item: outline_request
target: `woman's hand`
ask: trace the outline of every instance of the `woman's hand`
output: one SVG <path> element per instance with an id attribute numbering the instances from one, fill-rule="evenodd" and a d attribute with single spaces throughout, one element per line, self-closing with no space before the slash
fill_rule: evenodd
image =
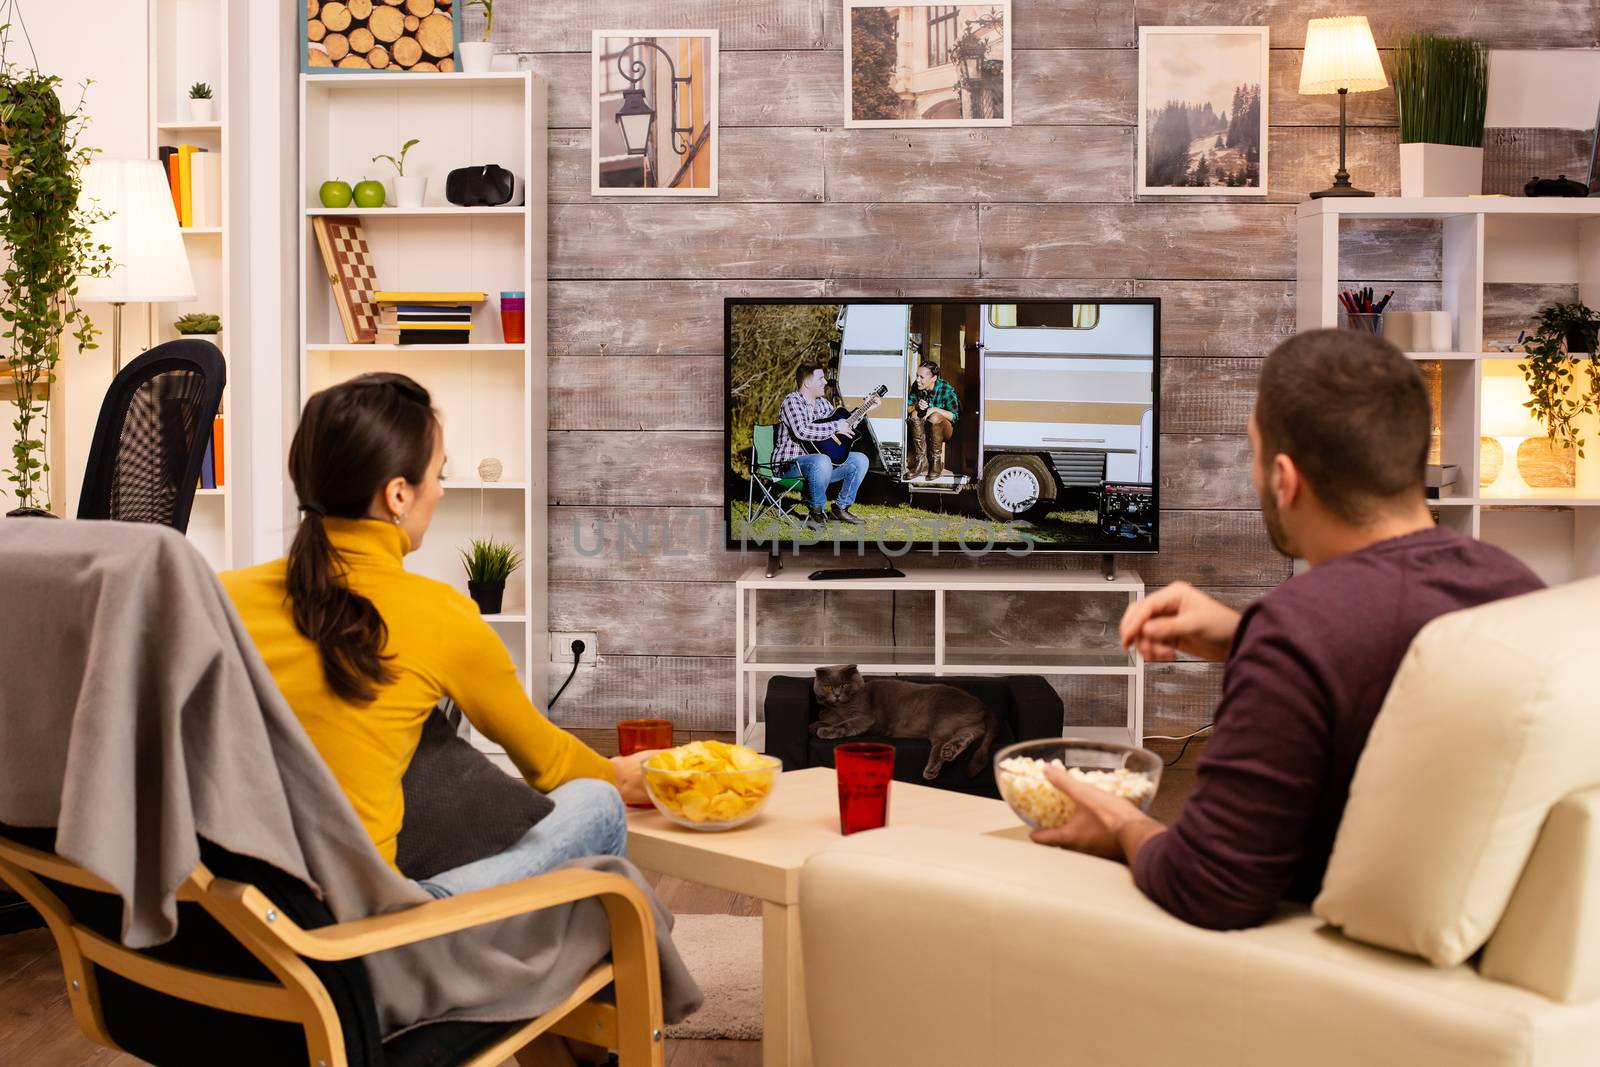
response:
<path id="1" fill-rule="evenodd" d="M 650 803 L 641 766 L 643 762 L 656 754 L 660 750 L 646 750 L 626 756 L 611 757 L 611 762 L 615 771 L 617 787 L 624 801 L 630 804 L 646 804 Z"/>

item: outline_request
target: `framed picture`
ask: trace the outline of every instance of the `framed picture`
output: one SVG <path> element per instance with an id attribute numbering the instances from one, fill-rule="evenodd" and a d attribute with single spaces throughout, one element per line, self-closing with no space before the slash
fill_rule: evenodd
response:
<path id="1" fill-rule="evenodd" d="M 718 34 L 717 30 L 598 30 L 593 33 L 592 60 L 591 194 L 598 196 L 717 196 L 718 124 Z"/>
<path id="2" fill-rule="evenodd" d="M 460 69 L 458 58 L 460 26 L 449 5 L 437 5 L 431 0 L 403 7 L 377 0 L 306 0 L 298 4 L 300 33 L 300 70 L 304 73 L 452 72 Z"/>
<path id="3" fill-rule="evenodd" d="M 855 128 L 1011 126 L 1012 120 L 1011 0 L 965 5 L 880 3 L 875 0 L 844 0 L 844 69 L 845 127 Z"/>
<path id="4" fill-rule="evenodd" d="M 1267 193 L 1269 30 L 1265 27 L 1144 27 L 1140 29 L 1139 68 L 1138 194 L 1263 196 Z"/>

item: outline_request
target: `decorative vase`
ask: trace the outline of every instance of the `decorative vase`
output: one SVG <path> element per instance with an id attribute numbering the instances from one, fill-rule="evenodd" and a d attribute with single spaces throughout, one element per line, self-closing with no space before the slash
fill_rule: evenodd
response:
<path id="1" fill-rule="evenodd" d="M 221 350 L 220 339 L 220 334 L 216 333 L 193 333 L 191 334 L 180 334 L 180 339 L 188 339 L 206 341 Z"/>
<path id="2" fill-rule="evenodd" d="M 501 612 L 505 587 L 504 583 L 482 583 L 468 580 L 468 588 L 470 597 L 478 606 L 482 615 L 493 615 Z"/>
<path id="3" fill-rule="evenodd" d="M 419 208 L 423 206 L 428 179 L 424 176 L 397 176 L 393 181 L 393 199 L 397 208 Z"/>
<path id="4" fill-rule="evenodd" d="M 494 45 L 488 42 L 461 42 L 458 47 L 462 71 L 466 73 L 483 73 L 491 70 L 494 56 Z"/>
<path id="5" fill-rule="evenodd" d="M 1401 193 L 1402 197 L 1436 197 L 1469 196 L 1482 194 L 1484 149 L 1469 147 L 1426 143 L 1400 144 Z"/>
<path id="6" fill-rule="evenodd" d="M 1569 353 L 1583 354 L 1595 352 L 1597 347 L 1597 331 L 1595 326 L 1570 326 L 1566 332 L 1566 345 Z"/>
<path id="7" fill-rule="evenodd" d="M 191 120 L 195 122 L 210 122 L 214 120 L 215 114 L 214 108 L 215 100 L 210 98 L 199 99 L 190 97 L 189 102 Z"/>

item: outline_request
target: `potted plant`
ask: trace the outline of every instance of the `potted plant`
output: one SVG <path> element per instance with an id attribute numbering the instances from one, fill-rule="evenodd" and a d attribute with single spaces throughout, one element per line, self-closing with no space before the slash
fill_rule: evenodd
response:
<path id="1" fill-rule="evenodd" d="M 489 41 L 492 29 L 494 0 L 467 0 L 467 8 L 477 7 L 482 9 L 485 19 L 483 35 L 479 42 L 462 41 L 459 45 L 462 71 L 471 73 L 486 72 L 492 69 L 494 50 Z"/>
<path id="2" fill-rule="evenodd" d="M 210 341 L 213 345 L 217 344 L 221 328 L 220 317 L 213 313 L 197 313 L 184 314 L 173 322 L 176 332 L 183 337 Z"/>
<path id="3" fill-rule="evenodd" d="M 1542 309 L 1534 336 L 1525 344 L 1528 361 L 1518 364 L 1532 397 L 1526 407 L 1545 427 L 1551 444 L 1574 449 L 1579 457 L 1584 457 L 1585 440 L 1573 422 L 1586 414 L 1600 414 L 1600 373 L 1596 370 L 1594 353 L 1600 345 L 1600 314 L 1581 303 L 1557 303 Z M 1579 367 L 1584 373 L 1587 387 L 1579 388 Z"/>
<path id="4" fill-rule="evenodd" d="M 188 94 L 191 120 L 197 122 L 209 122 L 215 119 L 213 92 L 211 88 L 207 83 L 198 82 L 191 86 Z"/>
<path id="5" fill-rule="evenodd" d="M 1394 81 L 1400 124 L 1401 196 L 1473 196 L 1482 192 L 1483 144 L 1488 82 L 1487 49 L 1471 39 L 1427 35 L 1404 37 L 1399 44 Z"/>
<path id="6" fill-rule="evenodd" d="M 49 510 L 47 433 L 49 409 L 44 399 L 55 377 L 63 336 L 71 336 L 80 351 L 93 349 L 97 329 L 76 302 L 79 278 L 103 276 L 112 268 L 107 247 L 95 241 L 93 227 L 108 216 L 94 204 L 80 203 L 84 171 L 94 151 L 78 143 L 86 123 L 81 97 L 76 109 L 66 113 L 58 94 L 61 78 L 15 67 L 4 60 L 4 33 L 0 32 L 0 136 L 8 146 L 11 172 L 0 192 L 0 316 L 16 413 L 12 423 L 11 464 L 6 470 L 17 509 L 10 514 L 47 514 Z"/>
<path id="7" fill-rule="evenodd" d="M 386 160 L 396 169 L 396 176 L 394 180 L 392 200 L 398 208 L 417 208 L 422 206 L 425 195 L 427 180 L 426 176 L 407 176 L 404 171 L 406 157 L 411 148 L 420 143 L 418 138 L 411 138 L 403 144 L 397 156 L 382 154 L 372 157 L 372 161 Z"/>
<path id="8" fill-rule="evenodd" d="M 468 577 L 469 594 L 484 615 L 496 614 L 501 611 L 505 584 L 510 576 L 522 563 L 521 557 L 510 544 L 492 538 L 472 539 L 469 548 L 461 552 Z"/>

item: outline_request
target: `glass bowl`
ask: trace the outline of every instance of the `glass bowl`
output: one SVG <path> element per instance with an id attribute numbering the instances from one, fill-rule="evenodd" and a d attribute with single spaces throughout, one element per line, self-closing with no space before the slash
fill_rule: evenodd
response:
<path id="1" fill-rule="evenodd" d="M 649 761 L 642 765 L 647 792 L 656 809 L 674 824 L 691 829 L 705 831 L 727 830 L 743 825 L 759 814 L 775 787 L 782 764 L 779 758 L 762 755 L 763 766 L 748 770 L 677 770 L 651 766 Z"/>
<path id="2" fill-rule="evenodd" d="M 1158 788 L 1163 767 L 1163 760 L 1151 750 L 1122 744 L 1066 737 L 1025 741 L 1002 748 L 994 757 L 994 774 L 1002 796 L 1020 819 L 1032 829 L 1050 829 L 1065 824 L 1073 814 L 1074 802 L 1045 778 L 1005 768 L 1007 761 L 1019 758 L 1048 762 L 1059 760 L 1065 769 L 1077 768 L 1088 774 L 1125 771 L 1109 784 L 1122 786 L 1106 790 L 1125 797 L 1147 812 Z"/>

